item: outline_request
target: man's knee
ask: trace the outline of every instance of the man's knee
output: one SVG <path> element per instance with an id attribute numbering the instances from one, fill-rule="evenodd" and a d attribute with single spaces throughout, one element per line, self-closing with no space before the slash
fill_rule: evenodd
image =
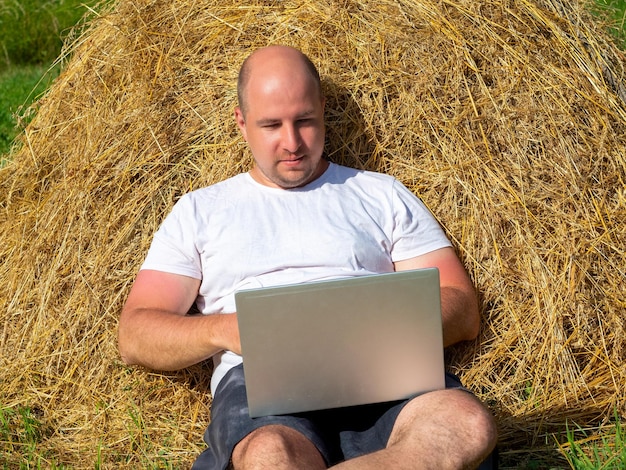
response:
<path id="1" fill-rule="evenodd" d="M 472 397 L 474 402 L 472 408 L 468 410 L 464 415 L 464 422 L 466 429 L 466 436 L 468 440 L 473 441 L 473 445 L 478 449 L 483 449 L 489 453 L 494 449 L 497 443 L 498 435 L 496 422 L 491 412 L 480 402 Z"/>
<path id="2" fill-rule="evenodd" d="M 298 468 L 293 465 L 303 466 L 300 468 L 325 468 L 324 462 L 316 447 L 304 436 L 297 431 L 288 427 L 277 425 L 272 425 L 257 429 L 244 438 L 233 450 L 232 460 L 234 468 Z"/>
<path id="3" fill-rule="evenodd" d="M 287 452 L 290 446 L 289 437 L 289 429 L 281 426 L 267 426 L 255 430 L 243 439 L 235 448 L 233 454 L 233 458 L 239 454 L 241 455 L 250 453 L 255 454 L 266 451 L 272 452 Z"/>
<path id="4" fill-rule="evenodd" d="M 469 393 L 462 390 L 450 390 L 449 405 L 449 414 L 447 424 L 454 429 L 456 420 L 456 431 L 461 438 L 467 442 L 469 448 L 473 448 L 485 452 L 490 453 L 496 445 L 497 441 L 497 428 L 495 420 L 492 414 L 488 408 L 474 396 Z"/>
<path id="5" fill-rule="evenodd" d="M 413 449 L 432 450 L 435 454 L 446 455 L 452 460 L 452 468 L 458 468 L 471 463 L 477 464 L 491 452 L 497 443 L 497 430 L 495 421 L 490 411 L 474 396 L 464 390 L 443 390 L 422 395 L 408 403 L 399 416 L 388 444 L 401 443 L 410 443 Z M 455 463 L 453 459 L 459 459 Z"/>

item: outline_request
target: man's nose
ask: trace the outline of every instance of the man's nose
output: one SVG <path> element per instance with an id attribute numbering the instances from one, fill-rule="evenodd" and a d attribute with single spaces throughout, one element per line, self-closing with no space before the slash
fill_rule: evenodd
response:
<path id="1" fill-rule="evenodd" d="M 298 150 L 300 146 L 301 142 L 299 132 L 296 126 L 292 125 L 284 125 L 283 128 L 283 145 L 284 149 L 290 153 L 295 154 Z"/>

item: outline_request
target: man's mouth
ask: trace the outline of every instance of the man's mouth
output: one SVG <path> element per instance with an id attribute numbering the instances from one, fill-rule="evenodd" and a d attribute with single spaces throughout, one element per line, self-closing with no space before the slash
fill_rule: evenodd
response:
<path id="1" fill-rule="evenodd" d="M 280 160 L 280 163 L 284 163 L 288 165 L 294 165 L 302 161 L 305 157 L 304 155 L 300 156 L 293 156 L 286 158 Z"/>

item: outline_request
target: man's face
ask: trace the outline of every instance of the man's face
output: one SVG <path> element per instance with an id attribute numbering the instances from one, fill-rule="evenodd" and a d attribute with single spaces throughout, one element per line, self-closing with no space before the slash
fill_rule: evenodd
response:
<path id="1" fill-rule="evenodd" d="M 322 157 L 325 136 L 324 119 L 324 101 L 313 81 L 309 76 L 296 70 L 288 74 L 279 72 L 261 79 L 251 79 L 246 89 L 246 105 L 245 116 L 239 107 L 235 111 L 238 125 L 251 150 L 256 166 L 249 172 L 256 181 L 267 186 L 286 189 L 302 186 L 318 178 L 329 165 Z"/>

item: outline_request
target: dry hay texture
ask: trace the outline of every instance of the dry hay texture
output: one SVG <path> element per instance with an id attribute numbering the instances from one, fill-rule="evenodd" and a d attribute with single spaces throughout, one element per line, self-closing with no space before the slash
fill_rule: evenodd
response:
<path id="1" fill-rule="evenodd" d="M 501 431 L 501 452 L 533 449 L 552 442 L 546 433 L 563 431 L 566 423 L 600 426 L 618 410 L 624 418 L 626 225 L 626 113 L 623 57 L 578 3 L 522 0 L 376 0 L 226 2 L 214 0 L 121 0 L 95 17 L 71 45 L 63 73 L 36 106 L 36 114 L 0 174 L 0 316 L 0 407 L 30 407 L 41 424 L 41 453 L 49 460 L 77 467 L 110 466 L 187 465 L 202 448 L 201 435 L 209 419 L 208 364 L 177 373 L 163 374 L 122 366 L 116 348 L 116 325 L 121 306 L 156 228 L 179 196 L 249 168 L 250 158 L 233 121 L 236 73 L 244 57 L 256 47 L 279 42 L 299 47 L 319 66 L 328 98 L 328 153 L 335 162 L 392 173 L 423 198 L 449 233 L 480 292 L 484 327 L 478 341 L 448 350 L 449 365 L 495 411 Z M 18 447 L 1 458 L 17 463 Z"/>

